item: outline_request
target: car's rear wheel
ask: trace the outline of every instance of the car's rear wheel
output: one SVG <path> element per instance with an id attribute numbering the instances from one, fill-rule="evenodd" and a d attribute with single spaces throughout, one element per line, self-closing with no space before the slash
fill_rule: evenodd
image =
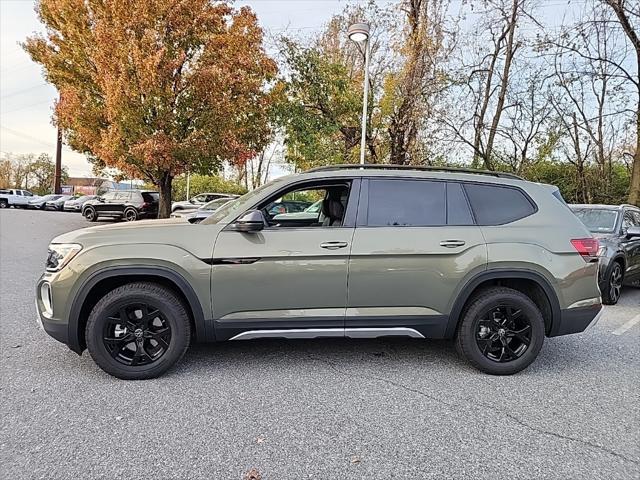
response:
<path id="1" fill-rule="evenodd" d="M 623 269 L 621 263 L 618 261 L 614 261 L 607 276 L 607 280 L 606 284 L 602 290 L 602 300 L 605 305 L 613 305 L 617 303 L 621 294 L 623 283 Z"/>
<path id="2" fill-rule="evenodd" d="M 138 215 L 137 211 L 133 208 L 129 208 L 124 211 L 124 217 L 123 215 L 124 220 L 130 222 L 135 221 L 138 219 Z"/>
<path id="3" fill-rule="evenodd" d="M 158 284 L 143 282 L 124 285 L 112 290 L 96 304 L 89 317 L 86 328 L 86 341 L 89 352 L 94 360 L 105 372 L 122 379 L 147 379 L 159 376 L 173 366 L 185 353 L 191 339 L 191 329 L 188 315 L 182 302 L 173 291 Z"/>
<path id="4" fill-rule="evenodd" d="M 88 207 L 84 210 L 83 214 L 86 220 L 93 222 L 97 221 L 98 216 L 96 210 L 90 207 Z"/>
<path id="5" fill-rule="evenodd" d="M 507 375 L 517 373 L 531 364 L 537 356 L 544 342 L 545 330 L 544 320 L 540 311 L 533 301 L 523 293 L 506 287 L 495 287 L 483 290 L 473 297 L 466 309 L 456 337 L 456 348 L 476 368 L 487 373 L 497 375 Z"/>

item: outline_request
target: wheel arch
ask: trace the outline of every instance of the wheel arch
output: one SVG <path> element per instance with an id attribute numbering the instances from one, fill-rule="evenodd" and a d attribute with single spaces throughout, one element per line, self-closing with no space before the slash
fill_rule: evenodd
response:
<path id="1" fill-rule="evenodd" d="M 79 354 L 86 348 L 85 333 L 86 322 L 90 312 L 100 298 L 109 291 L 125 284 L 140 281 L 150 281 L 168 287 L 181 297 L 188 311 L 196 339 L 203 340 L 213 339 L 207 332 L 202 306 L 194 290 L 180 274 L 170 269 L 158 266 L 151 266 L 121 267 L 117 266 L 104 268 L 93 273 L 84 283 L 75 296 L 71 305 L 69 317 L 69 348 Z"/>
<path id="2" fill-rule="evenodd" d="M 522 292 L 528 295 L 541 310 L 545 323 L 545 334 L 552 336 L 555 328 L 559 326 L 561 314 L 560 304 L 556 294 L 549 281 L 541 274 L 532 270 L 518 269 L 509 269 L 499 270 L 495 269 L 479 273 L 468 281 L 461 290 L 453 305 L 449 318 L 445 335 L 448 339 L 454 337 L 461 320 L 465 307 L 476 292 L 486 287 L 493 286 L 505 286 Z"/>

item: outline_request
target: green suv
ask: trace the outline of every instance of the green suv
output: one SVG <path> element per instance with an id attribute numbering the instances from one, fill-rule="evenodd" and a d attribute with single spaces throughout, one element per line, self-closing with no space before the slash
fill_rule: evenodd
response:
<path id="1" fill-rule="evenodd" d="M 86 347 L 100 368 L 121 379 L 148 379 L 162 374 L 182 357 L 190 343 L 263 338 L 371 337 L 396 336 L 455 339 L 457 349 L 474 367 L 491 374 L 512 374 L 526 368 L 537 356 L 546 337 L 582 332 L 597 321 L 602 308 L 597 281 L 598 243 L 562 200 L 556 187 L 528 182 L 512 175 L 490 172 L 373 165 L 325 167 L 278 179 L 224 205 L 200 224 L 190 224 L 182 219 L 156 220 L 87 228 L 61 235 L 51 242 L 45 271 L 37 285 L 37 307 L 43 328 L 80 355 Z M 316 216 L 278 216 L 274 205 L 283 202 L 319 202 L 323 205 Z"/>

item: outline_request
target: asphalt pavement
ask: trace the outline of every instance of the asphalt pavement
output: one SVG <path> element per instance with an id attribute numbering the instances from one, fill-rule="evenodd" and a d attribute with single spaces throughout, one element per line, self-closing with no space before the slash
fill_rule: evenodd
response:
<path id="1" fill-rule="evenodd" d="M 361 340 L 249 341 L 191 347 L 178 367 L 159 379 L 136 382 L 120 381 L 100 371 L 86 352 L 80 357 L 39 330 L 35 322 L 34 285 L 44 266 L 47 244 L 55 235 L 88 225 L 79 214 L 12 210 L 0 211 L 0 477 L 16 479 L 42 478 L 239 479 L 254 468 L 264 479 L 640 479 L 640 324 L 631 321 L 640 314 L 640 289 L 625 289 L 619 305 L 607 308 L 599 325 L 584 334 L 547 339 L 537 361 L 525 371 L 511 377 L 492 377 L 474 370 L 456 355 L 451 342 L 402 339 Z"/>

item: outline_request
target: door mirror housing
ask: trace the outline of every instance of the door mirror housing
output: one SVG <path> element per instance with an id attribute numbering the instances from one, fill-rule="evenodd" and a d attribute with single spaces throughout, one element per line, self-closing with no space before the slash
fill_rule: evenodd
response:
<path id="1" fill-rule="evenodd" d="M 640 227 L 634 226 L 632 226 L 627 229 L 626 234 L 627 238 L 640 238 Z"/>
<path id="2" fill-rule="evenodd" d="M 247 233 L 260 231 L 264 229 L 266 222 L 263 213 L 259 210 L 249 210 L 240 216 L 232 226 L 233 230 Z"/>

